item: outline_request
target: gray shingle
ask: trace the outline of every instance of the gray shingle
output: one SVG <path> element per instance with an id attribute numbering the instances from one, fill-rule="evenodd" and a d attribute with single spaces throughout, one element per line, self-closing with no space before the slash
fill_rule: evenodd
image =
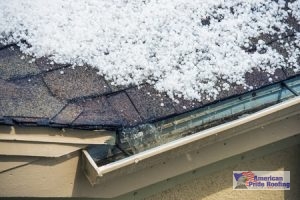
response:
<path id="1" fill-rule="evenodd" d="M 44 85 L 42 80 L 39 76 L 31 79 L 27 79 L 27 78 L 16 81 L 12 83 L 2 80 L 0 80 L 0 115 L 3 116 L 27 117 L 38 118 L 51 118 L 57 114 L 63 107 L 65 103 L 55 98 L 50 94 L 48 90 Z"/>
<path id="2" fill-rule="evenodd" d="M 73 123 L 73 125 L 78 126 L 122 126 L 124 123 L 120 117 L 109 104 L 107 101 L 105 97 L 98 97 L 100 98 L 96 98 L 88 100 L 78 104 L 83 108 L 83 112 L 80 115 Z"/>
<path id="3" fill-rule="evenodd" d="M 44 57 L 40 57 L 42 58 L 39 58 L 35 60 L 35 64 L 38 66 L 41 71 L 49 71 L 61 68 L 67 66 L 67 65 L 58 64 L 54 63 L 48 59 Z M 51 64 L 52 63 L 54 64 Z"/>
<path id="4" fill-rule="evenodd" d="M 0 78 L 7 80 L 7 79 L 18 78 L 23 77 L 29 75 L 34 75 L 40 73 L 40 71 L 37 65 L 33 62 L 32 63 L 32 58 L 21 53 L 17 47 L 11 47 L 0 50 Z"/>
<path id="5" fill-rule="evenodd" d="M 83 110 L 84 109 L 80 108 L 82 107 L 75 104 L 69 104 L 59 112 L 51 121 L 51 123 L 60 124 L 71 124 L 80 114 Z"/>
<path id="6" fill-rule="evenodd" d="M 105 79 L 97 74 L 97 70 L 90 67 L 76 67 L 73 69 L 69 67 L 65 69 L 52 71 L 53 72 L 46 73 L 44 79 L 51 91 L 54 95 L 62 99 L 69 99 L 80 98 L 88 96 L 99 95 L 110 92 L 110 89 L 104 80 Z"/>
<path id="7" fill-rule="evenodd" d="M 166 96 L 166 94 L 161 94 L 154 89 L 153 87 L 148 85 L 145 85 L 139 88 L 133 88 L 126 90 L 131 100 L 144 120 L 154 120 L 158 119 L 163 118 L 176 113 L 176 111 L 174 107 L 171 99 Z"/>
<path id="8" fill-rule="evenodd" d="M 267 85 L 283 80 L 287 78 L 283 70 L 279 68 L 277 69 L 276 69 L 274 74 L 270 74 L 266 72 L 257 69 L 253 69 L 253 71 L 251 72 L 247 72 L 245 75 L 245 79 L 247 84 L 255 89 L 259 88 L 263 86 Z"/>
<path id="9" fill-rule="evenodd" d="M 135 125 L 141 122 L 142 121 L 141 118 L 133 105 L 128 97 L 125 92 L 121 92 L 113 95 L 110 95 L 107 99 L 110 104 L 118 114 L 120 116 L 123 118 L 126 124 L 127 125 L 131 125 L 129 126 Z"/>

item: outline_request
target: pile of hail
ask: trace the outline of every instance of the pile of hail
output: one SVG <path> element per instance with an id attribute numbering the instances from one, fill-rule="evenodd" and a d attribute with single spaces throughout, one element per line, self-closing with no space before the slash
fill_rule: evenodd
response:
<path id="1" fill-rule="evenodd" d="M 158 91 L 165 92 L 173 99 L 180 98 L 191 99 L 214 98 L 223 90 L 228 90 L 233 83 L 244 86 L 249 87 L 245 82 L 245 73 L 250 72 L 255 68 L 265 71 L 271 74 L 278 68 L 292 68 L 300 71 L 298 60 L 300 43 L 300 34 L 295 32 L 293 41 L 286 44 L 280 36 L 288 30 L 293 30 L 285 21 L 289 16 L 300 22 L 300 0 L 296 0 L 291 3 L 281 0 L 276 1 L 272 0 L 192 0 L 88 0 L 0 0 L 0 41 L 7 44 L 12 42 L 17 44 L 22 52 L 37 58 L 45 56 L 53 62 L 71 64 L 75 66 L 88 65 L 98 69 L 100 74 L 117 85 L 126 85 L 130 84 L 139 85 L 146 82 L 153 85 Z M 277 35 L 279 40 L 286 48 L 289 55 L 285 57 L 267 45 L 263 39 L 253 42 L 252 38 L 256 38 L 264 34 L 271 35 Z M 216 84 L 219 80 L 224 80 L 222 84 Z"/>

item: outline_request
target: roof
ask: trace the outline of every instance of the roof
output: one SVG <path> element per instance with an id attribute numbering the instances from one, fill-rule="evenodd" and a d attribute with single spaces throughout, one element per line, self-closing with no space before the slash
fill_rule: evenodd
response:
<path id="1" fill-rule="evenodd" d="M 115 86 L 101 76 L 97 74 L 97 69 L 88 66 L 80 67 L 72 67 L 67 65 L 49 64 L 48 58 L 40 58 L 36 60 L 29 56 L 23 55 L 15 44 L 8 45 L 0 45 L 0 124 L 9 124 L 40 125 L 58 127 L 89 128 L 89 129 L 102 128 L 114 128 L 135 126 L 140 124 L 158 121 L 169 117 L 178 115 L 230 97 L 242 94 L 251 91 L 238 85 L 231 85 L 229 91 L 221 91 L 216 99 L 207 99 L 204 94 L 202 99 L 198 101 L 192 101 L 181 99 L 175 102 L 169 98 L 166 94 L 157 92 L 152 85 L 146 83 L 139 86 Z M 292 77 L 300 74 L 300 71 L 296 72 L 291 68 L 289 69 L 277 69 L 273 75 L 256 69 L 251 72 L 247 72 L 245 76 L 246 82 L 254 90 Z M 259 38 L 264 40 L 271 48 L 275 49 L 287 58 L 288 54 L 283 44 L 279 39 L 289 42 L 295 39 L 295 33 L 300 31 L 300 24 L 295 19 L 291 18 L 286 22 L 293 28 L 282 35 L 262 35 L 258 38 L 251 39 L 252 43 L 256 44 Z M 218 83 L 220 85 L 227 81 L 220 79 Z M 297 61 L 300 65 L 300 54 Z"/>

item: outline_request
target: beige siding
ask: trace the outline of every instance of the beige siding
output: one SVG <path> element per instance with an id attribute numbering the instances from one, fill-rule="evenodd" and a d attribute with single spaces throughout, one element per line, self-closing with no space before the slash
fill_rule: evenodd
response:
<path id="1" fill-rule="evenodd" d="M 220 161 L 219 166 L 219 170 L 213 170 L 218 167 L 214 164 L 207 167 L 209 170 L 198 169 L 185 175 L 181 175 L 130 193 L 115 199 L 121 200 L 142 199 L 147 196 L 153 195 L 145 200 L 198 200 L 203 199 L 208 200 L 231 199 L 280 199 L 299 200 L 300 194 L 300 173 L 299 169 L 300 163 L 300 144 L 269 154 L 262 153 L 255 150 L 250 153 L 243 154 L 238 156 L 239 163 L 230 159 Z M 0 192 L 1 196 L 16 196 L 57 197 L 101 197 L 106 190 L 113 187 L 103 185 L 91 186 L 81 170 L 80 151 L 58 158 L 42 158 L 22 166 L 0 173 Z M 291 191 L 232 191 L 232 170 L 251 170 L 255 171 L 262 170 L 287 170 L 291 171 Z M 120 185 L 114 190 L 122 189 Z M 272 147 L 277 149 L 277 144 Z M 166 191 L 160 192 L 165 187 Z M 269 146 L 265 149 L 273 148 Z M 254 158 L 249 159 L 250 155 Z M 212 173 L 208 173 L 211 169 Z"/>
<path id="2" fill-rule="evenodd" d="M 18 196 L 16 197 L 24 196 L 31 197 L 29 196 L 50 197 L 65 197 L 72 196 L 77 172 L 78 167 L 78 161 L 80 150 L 71 155 L 66 156 L 59 158 L 42 158 L 27 165 L 23 166 L 1 173 L 0 174 L 0 196 Z"/>
<path id="3" fill-rule="evenodd" d="M 14 156 L 4 156 L 0 155 L 0 173 L 4 173 L 2 172 L 6 171 L 22 166 L 26 165 L 34 161 L 40 159 L 36 157 L 32 157 Z"/>
<path id="4" fill-rule="evenodd" d="M 204 176 L 202 176 L 194 180 L 183 183 L 165 191 L 156 194 L 146 199 L 147 200 L 213 200 L 218 200 L 222 199 L 231 200 L 240 199 L 238 200 L 257 199 L 265 200 L 263 199 L 282 200 L 280 199 L 296 200 L 300 200 L 300 145 L 298 145 L 284 150 L 251 160 L 241 162 L 231 167 L 227 167 L 223 170 Z M 291 171 L 291 191 L 240 191 L 232 190 L 232 170 L 247 170 L 258 171 L 281 170 Z"/>
<path id="5" fill-rule="evenodd" d="M 46 143 L 46 144 L 34 142 L 28 142 L 4 141 L 0 141 L 0 155 L 7 156 L 20 156 L 27 157 L 27 156 L 31 157 L 35 156 L 36 157 L 59 157 L 77 151 L 86 147 L 88 145 L 76 144 L 64 144 Z M 0 161 L 2 165 L 2 160 L 0 160 Z"/>

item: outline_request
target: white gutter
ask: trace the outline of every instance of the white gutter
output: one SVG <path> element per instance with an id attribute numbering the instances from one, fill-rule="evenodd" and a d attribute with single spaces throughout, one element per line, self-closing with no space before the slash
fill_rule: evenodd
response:
<path id="1" fill-rule="evenodd" d="M 91 184 L 97 187 L 97 191 L 102 194 L 102 197 L 109 198 L 123 194 L 187 172 L 250 150 L 300 134 L 300 97 L 296 97 L 282 103 L 272 106 L 242 118 L 214 127 L 145 151 L 115 162 L 102 166 L 98 167 L 87 151 L 83 151 L 83 165 L 84 171 Z"/>
<path id="2" fill-rule="evenodd" d="M 185 137 L 151 149 L 145 151 L 129 157 L 112 163 L 106 165 L 98 168 L 98 172 L 99 176 L 101 176 L 106 173 L 113 171 L 132 164 L 137 163 L 150 157 L 152 157 L 162 153 L 196 141 L 209 136 L 217 134 L 224 131 L 232 128 L 237 127 L 250 121 L 258 119 L 276 112 L 300 103 L 300 97 L 296 97 L 291 100 L 275 105 L 240 119 L 211 128 Z"/>

